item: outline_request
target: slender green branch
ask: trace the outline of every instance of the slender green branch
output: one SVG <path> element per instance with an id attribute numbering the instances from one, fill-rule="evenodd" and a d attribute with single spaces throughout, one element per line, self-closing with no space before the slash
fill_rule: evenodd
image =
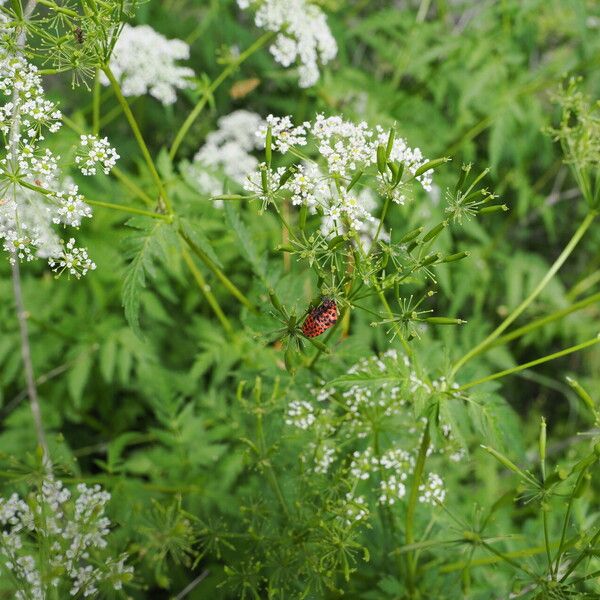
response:
<path id="1" fill-rule="evenodd" d="M 561 319 L 561 318 L 595 303 L 600 301 L 600 292 L 567 307 L 554 312 L 546 316 L 533 321 L 498 338 L 489 346 L 492 347 L 505 344 L 532 331 L 541 327 L 551 322 Z"/>
<path id="2" fill-rule="evenodd" d="M 555 560 L 554 573 L 559 574 L 560 562 L 566 537 L 566 534 L 573 504 L 575 498 L 574 496 L 575 492 L 579 487 L 583 479 L 586 475 L 588 469 L 582 469 L 571 492 L 567 506 L 567 508 L 563 522 L 560 541 Z M 572 564 L 571 572 L 575 567 L 577 563 L 573 566 Z M 570 571 L 565 574 L 565 578 L 569 573 Z"/>
<path id="3" fill-rule="evenodd" d="M 594 345 L 600 343 L 600 335 L 592 339 L 574 346 L 569 347 L 560 351 L 517 366 L 512 368 L 501 371 L 479 379 L 465 384 L 456 389 L 462 391 L 483 383 L 504 377 L 505 376 L 525 370 L 532 367 L 581 350 Z"/>
<path id="4" fill-rule="evenodd" d="M 416 506 L 419 493 L 419 488 L 422 478 L 430 442 L 430 422 L 427 420 L 415 466 L 409 499 L 406 512 L 405 539 L 405 544 L 409 545 L 414 543 L 414 525 Z M 407 584 L 410 596 L 414 598 L 415 590 L 416 562 L 414 552 L 407 553 Z"/>
<path id="5" fill-rule="evenodd" d="M 132 214 L 146 216 L 151 218 L 160 219 L 170 222 L 172 222 L 172 216 L 165 214 L 149 211 L 133 207 L 100 201 L 85 199 L 85 202 L 90 205 Z"/>
<path id="6" fill-rule="evenodd" d="M 585 218 L 577 229 L 573 236 L 564 249 L 535 289 L 520 303 L 500 325 L 481 342 L 461 358 L 453 367 L 452 374 L 455 374 L 463 365 L 474 357 L 487 349 L 526 309 L 541 292 L 551 280 L 572 252 L 585 233 L 592 223 L 597 213 L 591 211 Z"/>
<path id="7" fill-rule="evenodd" d="M 100 98 L 101 94 L 100 79 L 100 75 L 98 70 L 95 76 L 93 88 L 92 103 L 92 131 L 94 135 L 98 135 L 100 128 Z"/>
<path id="8" fill-rule="evenodd" d="M 47 7 L 56 12 L 61 13 L 73 18 L 79 18 L 80 16 L 78 13 L 72 10 L 58 5 L 54 2 L 50 0 L 37 0 L 37 3 L 46 7 Z"/>
<path id="9" fill-rule="evenodd" d="M 494 564 L 505 558 L 522 558 L 544 553 L 546 549 L 544 545 L 534 547 L 503 553 L 502 558 L 496 555 L 474 559 L 467 563 L 467 561 L 461 561 L 448 564 L 440 567 L 439 572 L 442 573 L 448 573 L 461 570 L 468 566 L 474 567 Z M 551 547 L 557 546 L 557 542 L 551 542 Z"/>
<path id="10" fill-rule="evenodd" d="M 210 97 L 216 90 L 243 62 L 267 43 L 274 37 L 274 33 L 268 32 L 259 38 L 224 69 L 221 73 L 207 88 L 178 131 L 169 152 L 169 156 L 173 161 L 182 142 L 189 130 L 204 108 Z"/>
<path id="11" fill-rule="evenodd" d="M 210 258 L 207 254 L 200 249 L 187 235 L 184 231 L 180 229 L 179 234 L 198 258 L 207 266 L 233 296 L 239 300 L 242 304 L 254 312 L 257 310 L 253 303 L 248 299 Z"/>
<path id="12" fill-rule="evenodd" d="M 140 149 L 150 172 L 168 212 L 172 213 L 172 206 L 164 188 L 162 181 L 142 135 L 136 120 L 131 110 L 127 101 L 123 95 L 119 84 L 109 66 L 106 63 L 102 68 L 112 86 L 118 101 L 121 106 Z"/>
<path id="13" fill-rule="evenodd" d="M 182 255 L 194 278 L 209 304 L 225 330 L 230 336 L 233 332 L 233 327 L 223 312 L 217 300 L 213 294 L 209 286 L 187 250 L 188 249 L 183 248 Z"/>

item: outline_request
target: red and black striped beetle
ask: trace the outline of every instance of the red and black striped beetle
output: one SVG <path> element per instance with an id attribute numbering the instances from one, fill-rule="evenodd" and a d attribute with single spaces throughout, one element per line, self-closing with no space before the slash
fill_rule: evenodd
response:
<path id="1" fill-rule="evenodd" d="M 320 304 L 309 312 L 302 326 L 302 333 L 308 338 L 313 338 L 319 336 L 334 325 L 338 319 L 338 311 L 336 303 L 332 298 L 324 298 Z"/>

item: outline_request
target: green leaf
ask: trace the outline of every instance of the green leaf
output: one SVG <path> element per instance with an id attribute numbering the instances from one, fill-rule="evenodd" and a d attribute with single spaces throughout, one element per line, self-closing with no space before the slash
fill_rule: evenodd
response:
<path id="1" fill-rule="evenodd" d="M 236 234 L 241 244 L 240 249 L 251 265 L 255 273 L 265 282 L 267 281 L 267 275 L 264 262 L 260 258 L 258 252 L 252 239 L 245 225 L 242 221 L 238 211 L 231 202 L 224 202 L 224 208 L 228 222 Z"/>
<path id="2" fill-rule="evenodd" d="M 197 223 L 190 223 L 190 221 L 182 218 L 178 220 L 180 228 L 184 235 L 209 257 L 219 268 L 223 269 L 223 265 L 219 258 L 214 251 L 208 239 Z"/>
<path id="3" fill-rule="evenodd" d="M 122 290 L 122 303 L 126 318 L 133 331 L 141 338 L 141 332 L 139 318 L 141 293 L 146 284 L 148 276 L 153 276 L 155 262 L 164 257 L 166 246 L 170 243 L 175 245 L 173 226 L 161 220 L 140 217 L 129 220 L 127 225 L 136 229 L 136 233 L 126 238 L 126 253 L 131 259 L 124 278 Z"/>
<path id="4" fill-rule="evenodd" d="M 73 367 L 69 372 L 67 378 L 67 385 L 69 393 L 76 406 L 80 406 L 84 388 L 89 378 L 90 373 L 93 361 L 92 355 L 87 347 L 76 359 Z"/>

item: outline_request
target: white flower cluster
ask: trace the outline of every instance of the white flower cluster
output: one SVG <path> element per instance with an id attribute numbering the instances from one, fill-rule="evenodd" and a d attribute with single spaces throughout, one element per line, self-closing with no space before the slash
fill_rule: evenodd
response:
<path id="1" fill-rule="evenodd" d="M 207 135 L 205 143 L 198 151 L 186 172 L 188 178 L 201 192 L 211 196 L 223 194 L 228 180 L 241 187 L 248 173 L 256 169 L 258 165 L 258 159 L 250 153 L 261 147 L 261 141 L 256 137 L 256 132 L 264 120 L 257 114 L 246 110 L 237 110 L 219 119 L 217 129 Z M 226 178 L 225 183 L 222 176 Z"/>
<path id="2" fill-rule="evenodd" d="M 362 190 L 362 182 L 348 190 L 349 184 L 354 176 L 363 171 L 372 171 L 377 161 L 377 146 L 387 144 L 388 133 L 378 126 L 372 130 L 365 122 L 356 124 L 345 120 L 338 116 L 328 117 L 319 114 L 314 121 L 295 126 L 289 116 L 277 117 L 269 114 L 265 124 L 258 129 L 257 135 L 264 145 L 269 126 L 271 131 L 273 149 L 283 153 L 307 146 L 317 153 L 317 160 L 296 165 L 290 175 L 281 183 L 285 170 L 281 168 L 273 169 L 262 163 L 256 171 L 249 174 L 244 189 L 255 194 L 267 205 L 276 193 L 288 193 L 293 204 L 307 206 L 312 213 L 318 212 L 323 215 L 322 230 L 324 235 L 331 236 L 352 230 L 363 237 L 363 243 L 368 246 L 380 224 L 373 214 L 378 204 L 371 193 Z M 427 162 L 418 148 L 410 148 L 404 139 L 396 137 L 391 149 L 390 160 L 399 162 L 404 166 L 405 180 L 392 189 L 382 178 L 381 174 L 375 175 L 381 192 L 395 202 L 401 204 L 405 202 L 410 179 L 422 165 Z M 431 170 L 415 178 L 425 190 L 431 190 Z"/>
<path id="3" fill-rule="evenodd" d="M 423 503 L 434 505 L 434 506 L 444 501 L 446 494 L 443 482 L 440 476 L 432 472 L 428 474 L 427 481 L 419 486 L 419 501 Z"/>
<path id="4" fill-rule="evenodd" d="M 0 240 L 11 261 L 18 259 L 31 260 L 36 257 L 48 258 L 52 267 L 64 256 L 65 251 L 52 227 L 52 223 L 66 226 L 79 227 L 83 219 L 91 217 L 92 210 L 85 202 L 77 187 L 62 177 L 58 166 L 59 156 L 55 156 L 49 148 L 40 148 L 45 128 L 51 133 L 58 131 L 61 124 L 61 114 L 53 103 L 46 99 L 37 68 L 22 57 L 0 53 L 0 128 L 7 141 L 4 154 L 0 159 Z M 79 276 L 95 266 L 87 257 L 85 250 L 76 248 L 71 237 L 69 250 L 79 261 L 85 253 L 85 264 L 81 263 L 76 270 Z"/>
<path id="5" fill-rule="evenodd" d="M 80 152 L 76 155 L 75 160 L 83 175 L 89 176 L 97 174 L 97 165 L 107 176 L 117 161 L 120 157 L 117 153 L 115 149 L 111 147 L 107 137 L 100 139 L 93 135 L 80 135 Z"/>
<path id="6" fill-rule="evenodd" d="M 3 530 L 0 539 L 0 556 L 3 560 L 3 566 L 10 572 L 17 587 L 15 597 L 20 600 L 43 600 L 51 594 L 57 597 L 78 596 L 87 597 L 97 595 L 99 583 L 109 584 L 118 591 L 132 576 L 133 568 L 125 565 L 126 555 L 122 555 L 117 559 L 103 556 L 99 561 L 98 550 L 106 549 L 110 520 L 103 514 L 111 495 L 96 485 L 91 488 L 82 483 L 77 486 L 78 497 L 73 501 L 70 491 L 50 475 L 43 481 L 40 492 L 31 495 L 27 502 L 14 493 L 8 500 L 0 497 L 0 524 Z M 43 540 L 47 555 L 35 557 L 40 548 L 29 543 L 34 539 Z M 48 568 L 40 569 L 40 560 L 44 560 Z"/>
<path id="7" fill-rule="evenodd" d="M 178 39 L 167 39 L 148 25 L 132 26 L 125 24 L 115 45 L 109 65 L 125 96 L 138 96 L 148 93 L 165 105 L 173 104 L 176 100 L 176 89 L 191 88 L 193 84 L 190 79 L 195 75 L 191 68 L 179 66 L 175 61 L 188 59 L 190 54 L 189 45 Z M 110 83 L 105 75 L 101 73 L 101 81 L 105 86 Z"/>
<path id="8" fill-rule="evenodd" d="M 319 80 L 319 63 L 325 64 L 331 61 L 337 54 L 337 44 L 329 29 L 325 15 L 320 8 L 304 0 L 238 0 L 239 8 L 246 9 L 250 7 L 256 9 L 255 23 L 258 27 L 278 34 L 270 48 L 270 52 L 278 63 L 287 68 L 294 63 L 298 63 L 299 87 L 310 87 Z"/>
<path id="9" fill-rule="evenodd" d="M 293 401 L 289 403 L 286 416 L 285 423 L 305 430 L 310 428 L 316 419 L 312 404 L 306 401 L 301 400 L 299 401 Z"/>

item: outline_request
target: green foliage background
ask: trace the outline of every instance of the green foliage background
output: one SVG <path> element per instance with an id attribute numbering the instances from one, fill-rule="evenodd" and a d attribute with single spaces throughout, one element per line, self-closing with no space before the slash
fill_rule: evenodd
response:
<path id="1" fill-rule="evenodd" d="M 319 563 L 334 537 L 313 535 L 327 515 L 321 497 L 338 482 L 306 477 L 296 457 L 307 442 L 282 425 L 288 398 L 305 395 L 311 374 L 302 369 L 294 378 L 284 370 L 282 348 L 254 339 L 252 316 L 203 265 L 198 265 L 236 332 L 228 337 L 194 282 L 167 225 L 96 208 L 94 219 L 79 232 L 99 268 L 83 280 L 54 279 L 40 264 L 23 267 L 23 285 L 30 326 L 33 360 L 53 457 L 64 480 L 99 481 L 112 492 L 111 513 L 118 545 L 132 552 L 138 579 L 128 593 L 135 598 L 172 598 L 200 573 L 208 572 L 188 598 L 268 597 L 309 597 L 398 598 L 406 593 L 394 559 L 380 549 L 401 546 L 402 539 L 387 541 L 380 525 L 362 533 L 350 552 L 353 572 L 346 581 L 337 565 L 330 577 L 335 589 L 320 588 Z M 600 91 L 600 7 L 592 0 L 432 1 L 426 19 L 417 18 L 424 2 L 321 0 L 340 51 L 314 88 L 299 90 L 292 75 L 275 65 L 266 49 L 249 58 L 217 92 L 184 141 L 178 156 L 190 159 L 220 117 L 238 108 L 310 119 L 319 111 L 391 127 L 428 156 L 452 156 L 453 162 L 436 172 L 434 180 L 441 190 L 454 183 L 461 161 L 492 169 L 486 183 L 511 210 L 468 222 L 459 233 L 444 231 L 438 243 L 440 251 L 468 250 L 471 256 L 451 269 L 437 269 L 440 290 L 429 307 L 441 315 L 456 315 L 469 321 L 464 327 L 430 328 L 414 344 L 431 373 L 442 370 L 488 334 L 538 283 L 586 212 L 559 148 L 542 130 L 560 117 L 549 96 L 568 73 L 583 77 L 582 87 L 596 99 Z M 227 276 L 259 306 L 269 305 L 260 274 L 281 293 L 283 304 L 303 310 L 317 289 L 306 269 L 295 261 L 285 274 L 281 254 L 273 250 L 281 241 L 281 227 L 272 214 L 247 205 L 225 215 L 180 178 L 163 150 L 202 91 L 202 78 L 214 79 L 222 68 L 217 59 L 224 46 L 248 47 L 259 35 L 247 15 L 241 15 L 233 1 L 168 0 L 143 4 L 133 20 L 192 43 L 190 65 L 199 76 L 198 89 L 183 93 L 175 106 L 166 109 L 149 97 L 136 98 L 132 108 L 195 243 L 214 254 Z M 501 449 L 523 468 L 536 468 L 539 416 L 548 418 L 550 464 L 574 463 L 585 451 L 587 440 L 576 434 L 591 427 L 584 406 L 564 380 L 571 374 L 600 401 L 600 347 L 594 347 L 502 380 L 490 388 L 511 407 L 491 416 Z M 470 520 L 507 494 L 506 501 L 495 513 L 491 533 L 502 536 L 505 552 L 539 546 L 543 541 L 536 505 L 513 501 L 517 480 L 478 447 L 491 441 L 480 431 L 470 434 L 467 462 L 439 464 L 447 486 L 449 508 Z M 8 262 L 0 262 L 0 439 L 7 493 L 26 465 L 34 464 L 35 435 L 26 399 Z M 464 368 L 466 382 L 587 340 L 600 330 L 598 302 L 489 352 Z M 422 598 L 506 598 L 515 585 L 515 573 L 499 564 L 474 566 L 466 573 L 452 565 L 465 556 L 443 546 L 427 550 L 421 580 Z M 596 223 L 561 271 L 516 326 L 600 292 L 600 232 Z M 335 379 L 357 360 L 389 348 L 384 329 L 370 327 L 371 315 L 354 311 L 347 338 L 336 333 L 320 366 L 325 380 Z M 255 411 L 244 403 L 258 376 L 264 381 L 266 459 L 279 474 L 288 505 L 299 507 L 294 525 L 286 524 L 260 464 L 244 440 L 255 439 Z M 122 157 L 119 165 L 146 191 L 153 183 L 113 96 L 106 94 L 103 130 Z M 91 98 L 84 88 L 72 89 L 67 75 L 49 90 L 64 112 L 82 127 L 90 120 Z M 409 207 L 391 215 L 392 227 L 405 232 L 425 221 L 433 224 L 444 218 L 444 204 L 419 195 Z M 598 525 L 598 484 L 597 480 L 573 508 L 574 532 Z M 134 205 L 134 196 L 108 176 L 83 192 L 93 198 Z M 260 86 L 236 101 L 229 94 L 234 83 L 257 77 Z M 456 538 L 456 524 L 438 516 L 439 539 Z M 126 322 L 125 313 L 136 314 L 139 305 L 139 332 Z M 77 135 L 65 128 L 61 136 L 66 149 Z M 427 524 L 424 515 L 416 528 L 422 533 Z M 277 377 L 280 387 L 269 401 Z M 475 559 L 490 555 L 478 550 Z"/>

